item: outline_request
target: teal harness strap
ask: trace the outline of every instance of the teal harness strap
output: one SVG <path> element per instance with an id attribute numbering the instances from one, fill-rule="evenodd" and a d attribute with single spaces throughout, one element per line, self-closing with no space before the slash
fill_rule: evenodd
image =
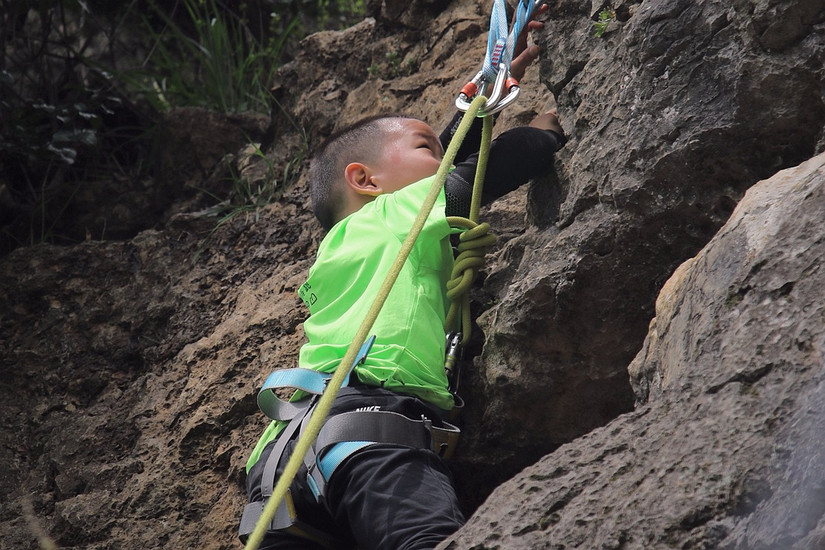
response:
<path id="1" fill-rule="evenodd" d="M 273 492 L 274 481 L 279 463 L 287 445 L 297 433 L 304 420 L 315 404 L 318 397 L 314 396 L 307 400 L 280 435 L 264 465 L 261 484 L 262 500 L 248 503 L 244 508 L 239 528 L 239 537 L 242 542 L 246 543 L 249 536 L 255 529 Z M 274 530 L 285 530 L 314 541 L 326 548 L 333 549 L 337 548 L 337 543 L 331 536 L 304 523 L 299 520 L 292 498 L 291 494 L 288 490 L 269 521 L 267 528 Z"/>
<path id="2" fill-rule="evenodd" d="M 289 422 L 279 436 L 266 461 L 262 475 L 261 488 L 262 500 L 249 503 L 244 508 L 239 528 L 239 537 L 244 544 L 256 528 L 273 493 L 277 468 L 288 444 L 302 429 L 332 376 L 332 374 L 301 368 L 275 370 L 267 378 L 258 395 L 258 406 L 270 419 Z M 317 542 L 327 548 L 335 548 L 336 544 L 332 537 L 305 524 L 298 519 L 288 488 L 268 522 L 267 529 L 291 531 Z M 371 336 L 361 347 L 347 374 L 343 386 L 347 385 L 352 372 L 356 366 L 364 361 L 375 340 L 375 336 Z M 293 402 L 280 399 L 275 392 L 282 389 L 294 389 L 304 393 L 302 398 Z M 312 487 L 312 477 L 307 479 Z"/>
<path id="3" fill-rule="evenodd" d="M 301 402 L 286 401 L 278 397 L 274 390 L 289 388 L 314 395 L 322 395 L 334 373 L 326 373 L 304 368 L 292 368 L 273 371 L 268 377 L 259 392 L 257 399 L 259 408 L 269 419 L 281 421 L 289 421 L 305 409 Z M 365 360 L 377 336 L 373 335 L 364 342 L 345 377 L 342 386 L 347 386 L 352 372 L 356 366 Z M 299 399 L 305 395 L 301 393 L 296 394 Z"/>
<path id="4" fill-rule="evenodd" d="M 275 390 L 286 388 L 291 388 L 315 395 L 321 395 L 331 375 L 303 368 L 293 368 L 273 371 L 260 389 L 257 400 L 259 408 L 269 419 L 280 421 L 289 421 L 304 410 L 306 406 L 302 402 L 295 403 L 283 400 L 276 395 Z"/>
<path id="5" fill-rule="evenodd" d="M 434 427 L 431 420 L 424 417 L 416 421 L 396 412 L 370 410 L 345 412 L 329 418 L 321 430 L 311 453 L 305 457 L 305 464 L 309 472 L 308 481 L 319 502 L 323 497 L 327 483 L 338 466 L 356 451 L 373 444 L 382 443 L 418 449 L 429 449 L 444 458 L 448 458 L 453 452 L 461 432 L 457 427 L 445 422 L 443 427 Z"/>

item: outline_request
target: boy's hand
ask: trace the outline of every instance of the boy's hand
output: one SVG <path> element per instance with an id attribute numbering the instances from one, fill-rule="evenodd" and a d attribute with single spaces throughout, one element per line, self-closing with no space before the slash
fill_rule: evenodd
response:
<path id="1" fill-rule="evenodd" d="M 510 68 L 510 76 L 514 78 L 518 81 L 521 81 L 527 68 L 538 58 L 541 49 L 536 45 L 532 45 L 523 49 L 520 54 L 512 60 Z M 534 22 L 540 25 L 542 23 Z"/>
<path id="2" fill-rule="evenodd" d="M 558 118 L 557 111 L 554 109 L 536 117 L 530 122 L 529 126 L 546 130 L 551 130 L 562 136 L 565 135 Z"/>
<path id="3" fill-rule="evenodd" d="M 547 4 L 543 4 L 539 10 L 533 12 L 531 19 L 519 35 L 514 50 L 513 59 L 510 66 L 510 75 L 518 81 L 522 79 L 527 68 L 538 58 L 540 51 L 539 47 L 535 45 L 528 46 L 528 36 L 531 31 L 544 28 L 544 23 L 532 19 L 548 9 Z"/>

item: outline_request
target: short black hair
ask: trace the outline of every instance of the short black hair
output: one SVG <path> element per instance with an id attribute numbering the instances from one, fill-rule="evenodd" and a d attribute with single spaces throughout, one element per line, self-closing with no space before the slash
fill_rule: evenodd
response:
<path id="1" fill-rule="evenodd" d="M 401 114 L 392 113 L 375 115 L 362 119 L 331 134 L 321 146 L 310 164 L 310 183 L 313 212 L 323 227 L 328 230 L 339 220 L 340 214 L 343 174 L 347 165 L 353 162 L 373 162 L 381 150 L 382 138 L 384 132 L 383 121 L 391 119 L 408 119 L 413 117 Z"/>

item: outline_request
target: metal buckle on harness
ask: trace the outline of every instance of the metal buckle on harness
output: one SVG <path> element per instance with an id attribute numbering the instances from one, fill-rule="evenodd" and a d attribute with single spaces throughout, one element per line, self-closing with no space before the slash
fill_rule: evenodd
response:
<path id="1" fill-rule="evenodd" d="M 268 528 L 273 530 L 288 529 L 297 523 L 297 515 L 291 493 L 288 489 L 283 502 L 278 508 Z M 243 512 L 239 529 L 239 537 L 244 544 L 248 536 L 254 529 L 257 522 L 261 515 L 266 504 L 266 501 L 257 501 L 248 503 L 245 507 Z"/>

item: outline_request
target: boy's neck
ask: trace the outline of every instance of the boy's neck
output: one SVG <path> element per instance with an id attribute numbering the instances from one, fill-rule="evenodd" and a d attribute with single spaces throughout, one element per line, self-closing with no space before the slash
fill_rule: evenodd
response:
<path id="1" fill-rule="evenodd" d="M 339 215 L 336 221 L 336 223 L 361 209 L 361 208 L 375 199 L 374 196 L 363 195 L 352 192 L 347 192 L 344 198 L 344 207 L 339 211 Z"/>

